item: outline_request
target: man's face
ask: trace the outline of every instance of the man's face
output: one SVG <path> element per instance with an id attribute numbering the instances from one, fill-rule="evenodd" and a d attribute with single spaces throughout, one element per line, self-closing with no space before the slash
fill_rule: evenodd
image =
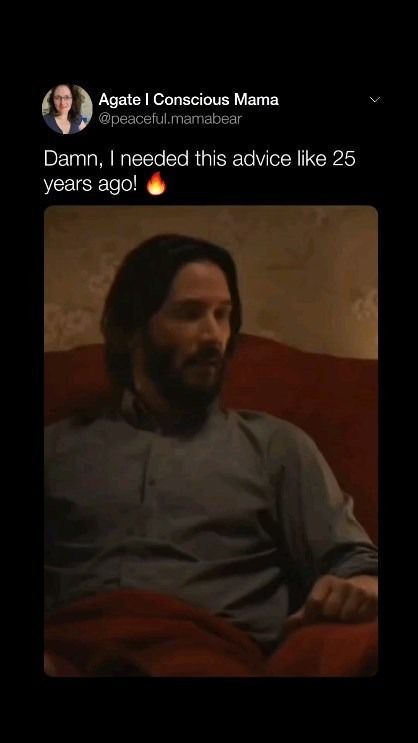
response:
<path id="1" fill-rule="evenodd" d="M 166 300 L 157 313 L 152 316 L 143 340 L 144 360 L 144 371 L 167 401 L 175 407 L 190 409 L 206 407 L 218 395 L 223 379 L 225 353 L 230 336 L 230 318 L 232 306 L 230 293 L 225 275 L 217 265 L 210 262 L 193 262 L 181 267 L 175 276 Z"/>

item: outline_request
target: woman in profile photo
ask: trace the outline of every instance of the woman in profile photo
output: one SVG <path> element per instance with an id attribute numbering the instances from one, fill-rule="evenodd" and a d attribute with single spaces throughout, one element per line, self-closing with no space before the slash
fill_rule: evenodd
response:
<path id="1" fill-rule="evenodd" d="M 72 134 L 77 133 L 83 129 L 86 125 L 81 116 L 81 108 L 82 98 L 78 86 L 74 85 L 61 84 L 52 88 L 48 97 L 49 111 L 44 117 L 45 123 L 54 131 L 61 134 Z"/>

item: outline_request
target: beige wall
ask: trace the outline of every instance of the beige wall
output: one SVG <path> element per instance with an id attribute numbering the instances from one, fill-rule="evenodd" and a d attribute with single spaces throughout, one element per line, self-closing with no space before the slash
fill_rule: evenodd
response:
<path id="1" fill-rule="evenodd" d="M 214 241 L 229 249 L 237 263 L 244 314 L 243 331 L 275 339 L 302 350 L 363 358 L 377 358 L 377 213 L 372 207 L 228 206 L 89 206 L 63 207 L 50 207 L 45 214 L 45 350 L 62 349 L 102 341 L 98 325 L 103 301 L 117 266 L 124 255 L 144 239 L 160 232 L 178 232 Z"/>

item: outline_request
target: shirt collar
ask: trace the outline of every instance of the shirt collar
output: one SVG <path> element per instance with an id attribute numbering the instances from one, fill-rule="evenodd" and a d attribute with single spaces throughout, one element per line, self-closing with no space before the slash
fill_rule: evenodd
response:
<path id="1" fill-rule="evenodd" d="M 141 406 L 140 402 L 131 389 L 125 388 L 122 395 L 121 402 L 121 413 L 124 419 L 134 427 L 158 433 L 163 433 L 163 428 L 153 415 Z M 205 415 L 185 415 L 183 419 L 167 427 L 166 432 L 184 433 L 189 431 L 198 430 L 207 422 L 220 414 L 219 398 L 216 398 L 207 408 Z"/>

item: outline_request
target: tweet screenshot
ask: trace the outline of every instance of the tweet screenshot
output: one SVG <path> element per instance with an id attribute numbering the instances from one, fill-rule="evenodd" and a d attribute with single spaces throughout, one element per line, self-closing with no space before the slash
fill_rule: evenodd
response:
<path id="1" fill-rule="evenodd" d="M 39 192 L 44 264 L 44 599 L 41 677 L 51 684 L 63 677 L 239 678 L 344 677 L 378 679 L 383 669 L 378 631 L 378 552 L 380 511 L 378 491 L 378 269 L 384 219 L 383 148 L 387 101 L 375 91 L 355 94 L 330 90 L 284 94 L 281 89 L 178 86 L 151 87 L 143 83 L 48 79 L 39 84 Z"/>

